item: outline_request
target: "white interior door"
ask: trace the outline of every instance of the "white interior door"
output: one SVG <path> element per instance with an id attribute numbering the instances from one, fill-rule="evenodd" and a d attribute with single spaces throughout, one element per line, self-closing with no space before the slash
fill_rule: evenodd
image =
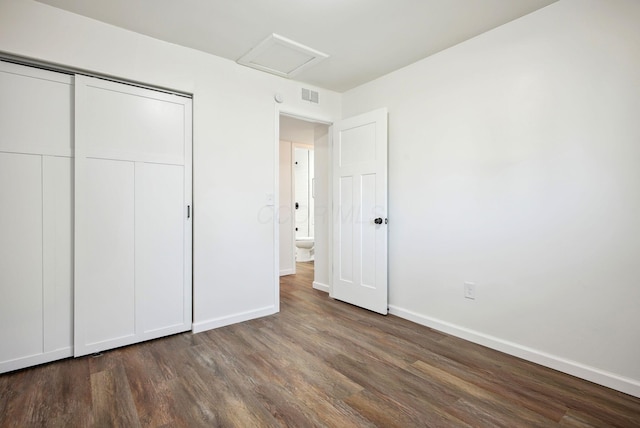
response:
<path id="1" fill-rule="evenodd" d="M 83 76 L 77 76 L 75 90 L 76 113 L 75 212 L 75 292 L 74 355 L 78 356 L 180 332 L 190 330 L 192 318 L 191 259 L 191 102 L 189 98 Z"/>
<path id="2" fill-rule="evenodd" d="M 383 314 L 387 314 L 388 307 L 387 260 L 387 109 L 380 109 L 335 123 L 333 134 L 333 196 L 334 220 L 333 261 L 333 279 L 331 297 Z"/>

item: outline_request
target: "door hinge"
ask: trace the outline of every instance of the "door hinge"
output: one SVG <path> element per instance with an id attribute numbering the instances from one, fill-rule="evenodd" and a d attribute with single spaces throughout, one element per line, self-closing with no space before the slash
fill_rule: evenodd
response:
<path id="1" fill-rule="evenodd" d="M 189 204 L 187 207 L 187 219 L 190 219 L 191 215 L 191 209 Z"/>

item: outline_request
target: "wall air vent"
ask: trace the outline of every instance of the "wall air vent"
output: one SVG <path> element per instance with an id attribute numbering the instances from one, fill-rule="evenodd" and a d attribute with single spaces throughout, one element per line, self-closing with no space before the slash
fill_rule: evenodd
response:
<path id="1" fill-rule="evenodd" d="M 284 77 L 290 78 L 305 69 L 314 65 L 328 57 L 328 55 L 305 46 L 276 34 L 272 34 L 264 40 L 246 54 L 237 60 L 237 63 L 250 67 Z"/>
<path id="2" fill-rule="evenodd" d="M 313 91 L 305 88 L 302 88 L 302 100 L 308 101 L 314 103 L 319 103 L 319 95 L 317 91 Z"/>

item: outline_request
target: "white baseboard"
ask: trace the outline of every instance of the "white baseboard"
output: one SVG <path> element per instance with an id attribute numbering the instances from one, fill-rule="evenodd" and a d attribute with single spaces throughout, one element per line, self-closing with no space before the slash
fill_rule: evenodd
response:
<path id="1" fill-rule="evenodd" d="M 330 288 L 329 285 L 328 285 L 314 281 L 312 285 L 313 288 L 328 293 L 330 292 Z"/>
<path id="2" fill-rule="evenodd" d="M 238 323 L 266 316 L 274 314 L 278 312 L 277 308 L 274 306 L 268 306 L 270 307 L 261 308 L 253 311 L 249 311 L 231 315 L 193 323 L 192 328 L 193 333 L 197 333 Z"/>
<path id="3" fill-rule="evenodd" d="M 26 357 L 22 357 L 12 360 L 0 362 L 0 373 L 3 373 L 33 366 L 46 363 L 73 356 L 73 347 L 67 347 L 57 350 L 31 356 Z"/>
<path id="4" fill-rule="evenodd" d="M 290 268 L 288 269 L 284 269 L 280 270 L 279 276 L 283 276 L 295 274 L 296 272 L 294 268 Z"/>
<path id="5" fill-rule="evenodd" d="M 547 367 L 614 389 L 636 397 L 640 397 L 640 381 L 622 376 L 577 362 L 550 354 L 515 343 L 469 329 L 394 306 L 389 306 L 389 313 L 411 321 L 434 329 L 523 359 Z"/>

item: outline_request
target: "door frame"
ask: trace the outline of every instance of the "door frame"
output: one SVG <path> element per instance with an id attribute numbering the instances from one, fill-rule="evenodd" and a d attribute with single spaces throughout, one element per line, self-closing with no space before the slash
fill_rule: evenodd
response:
<path id="1" fill-rule="evenodd" d="M 279 154 L 280 148 L 280 116 L 287 116 L 292 118 L 314 123 L 326 125 L 329 127 L 328 137 L 329 151 L 329 161 L 327 166 L 329 175 L 331 172 L 332 149 L 333 144 L 332 139 L 332 130 L 333 120 L 328 119 L 327 117 L 313 116 L 289 106 L 284 106 L 276 103 L 274 117 L 275 128 L 274 143 L 274 177 L 273 220 L 274 242 L 274 305 L 276 313 L 280 311 L 280 257 L 279 253 L 280 247 L 280 227 L 277 210 L 280 205 L 280 158 Z M 333 226 L 331 221 L 329 221 L 329 239 L 332 243 Z M 329 263 L 331 267 L 332 253 L 332 245 L 329 245 Z M 330 213 L 333 213 L 333 207 L 330 207 Z M 328 192 L 332 193 L 331 185 Z M 331 197 L 329 201 L 331 204 Z"/>

